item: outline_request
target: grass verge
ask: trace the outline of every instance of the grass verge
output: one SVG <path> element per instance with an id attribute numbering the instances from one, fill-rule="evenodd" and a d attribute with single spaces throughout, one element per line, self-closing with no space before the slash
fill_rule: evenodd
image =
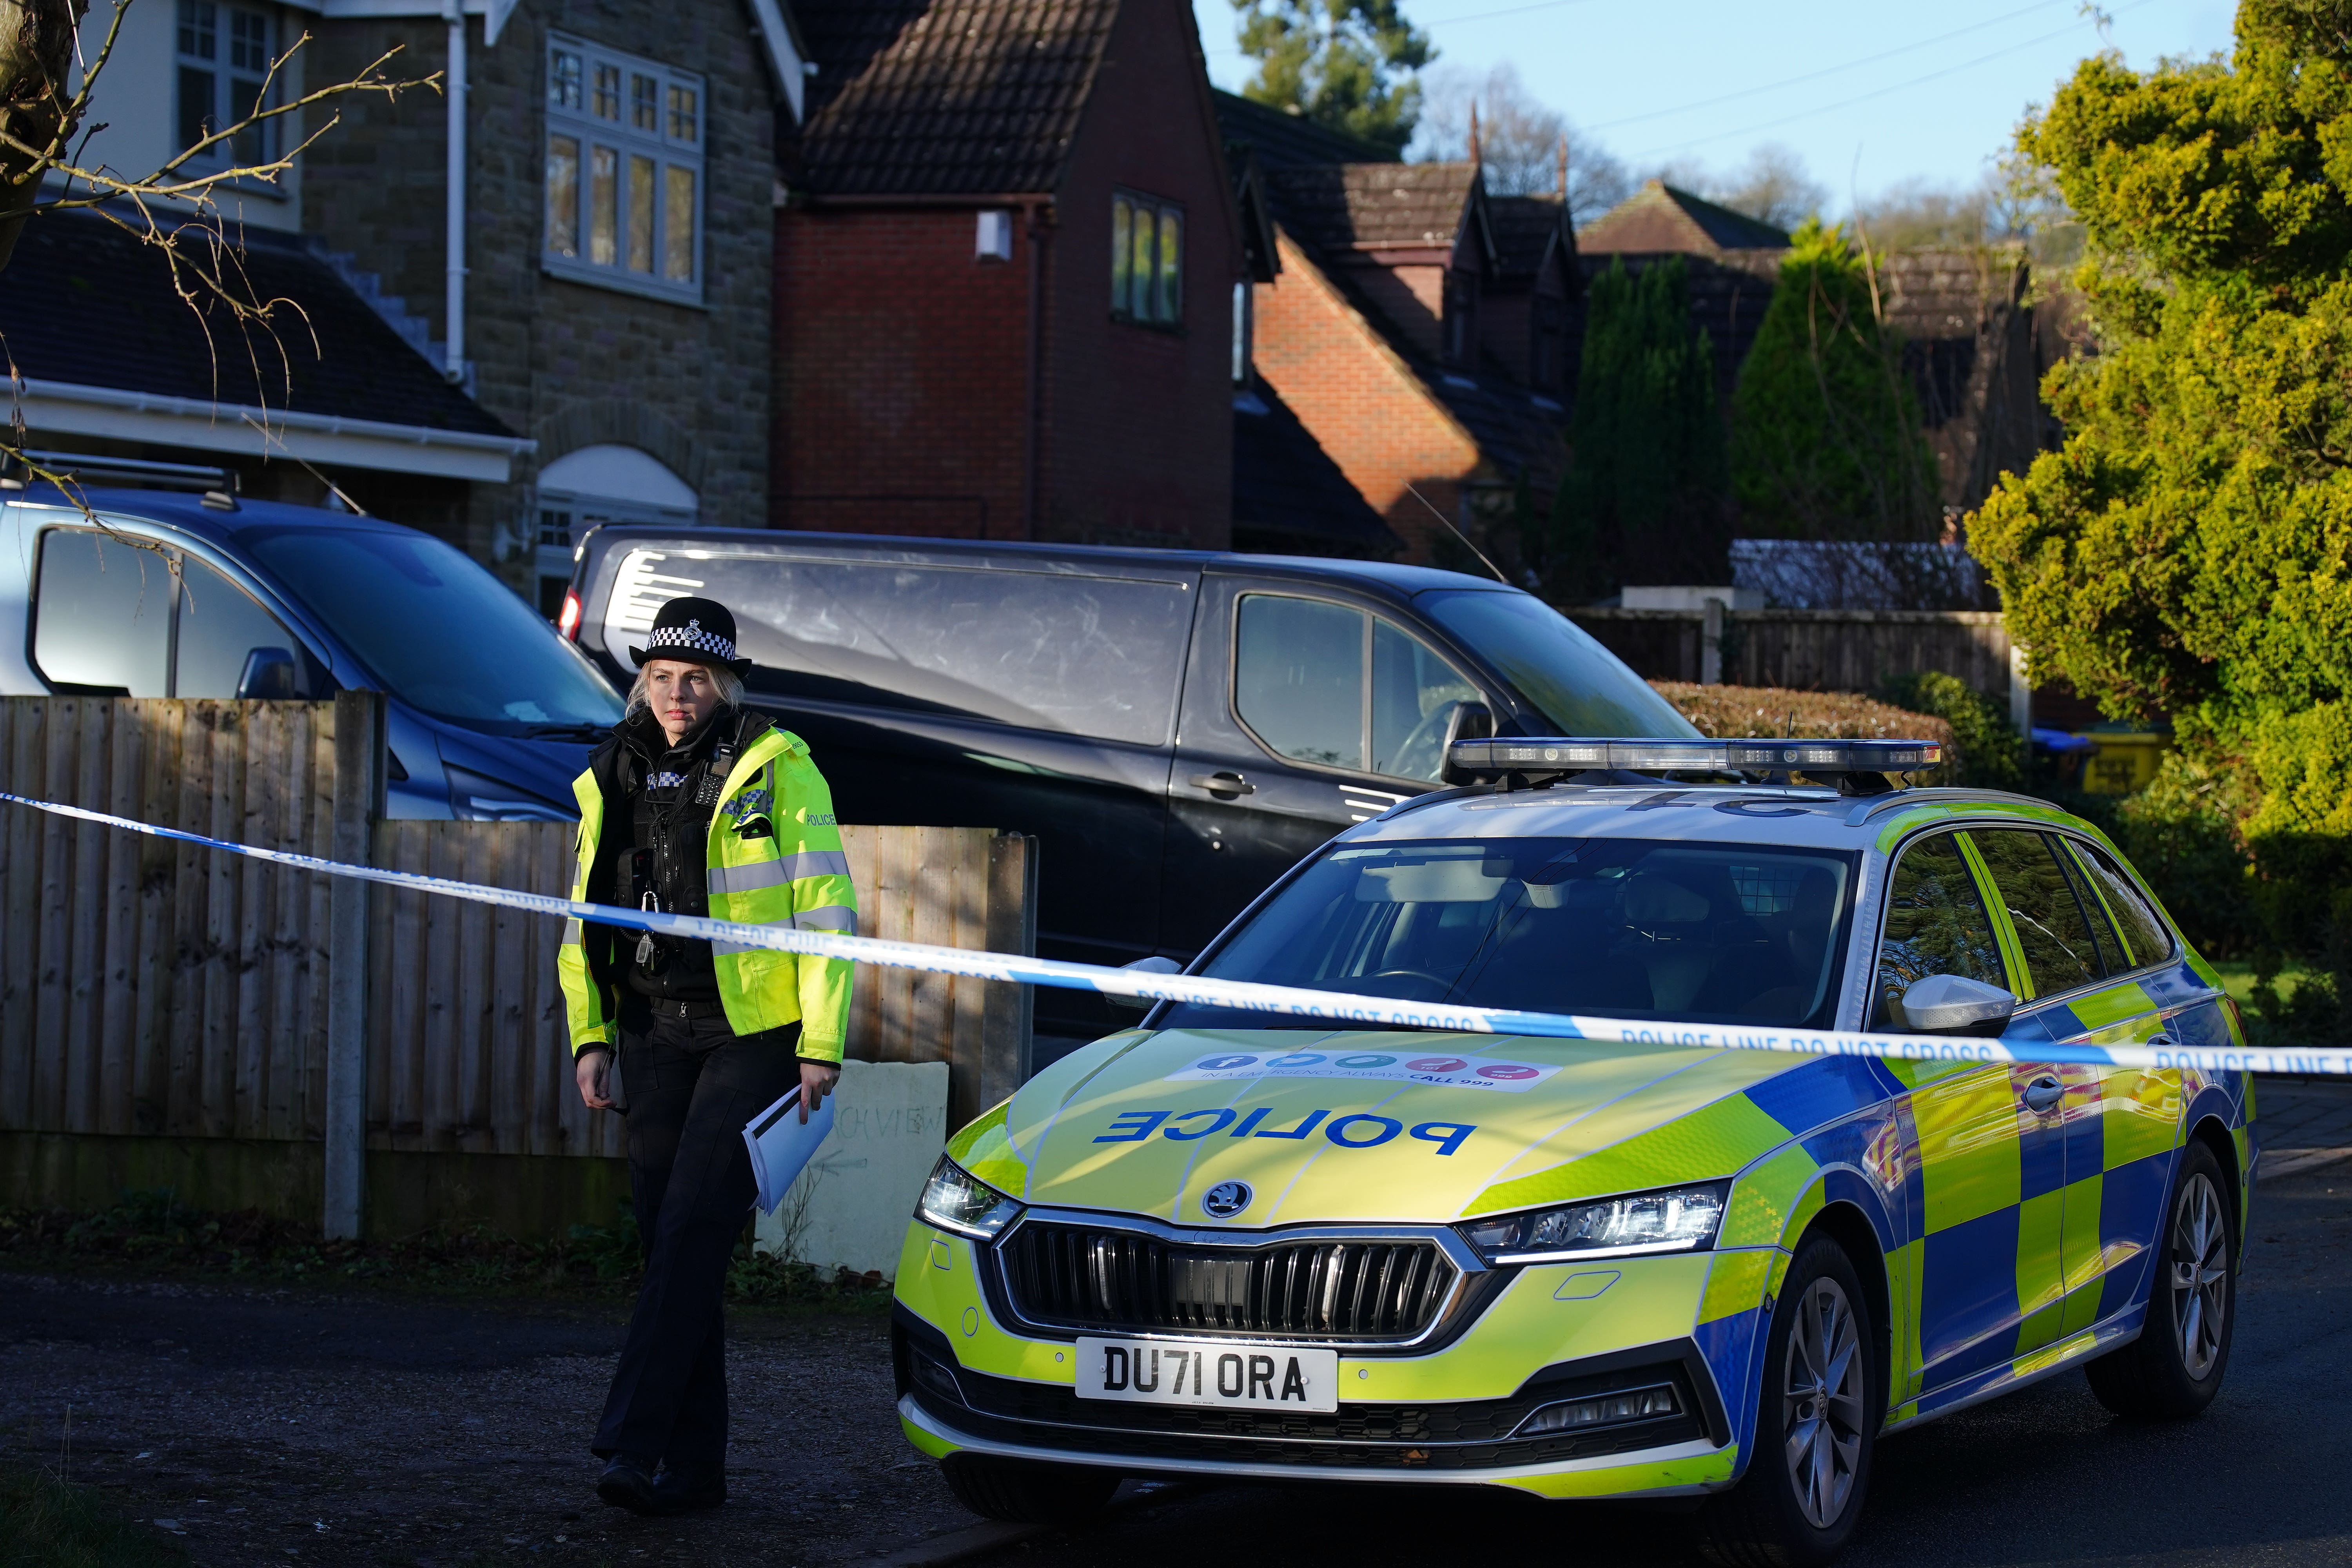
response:
<path id="1" fill-rule="evenodd" d="M 94 1213 L 0 1207 L 0 1262 L 17 1268 L 129 1270 L 150 1276 L 215 1278 L 255 1284 L 361 1285 L 414 1293 L 593 1303 L 624 1303 L 635 1295 L 643 1270 L 638 1230 L 625 1207 L 614 1226 L 575 1225 L 562 1240 L 524 1241 L 484 1229 L 436 1230 L 388 1241 L 330 1241 L 312 1226 L 251 1210 L 215 1215 L 180 1205 L 169 1192 L 132 1192 L 109 1209 Z M 729 1303 L 782 1315 L 887 1315 L 891 1292 L 880 1275 L 827 1271 L 753 1251 L 745 1244 L 730 1265 Z"/>
<path id="2" fill-rule="evenodd" d="M 161 1538 L 150 1525 L 128 1518 L 91 1489 L 65 1483 L 43 1472 L 0 1468 L 0 1568 L 176 1568 L 189 1561 L 176 1543 Z"/>

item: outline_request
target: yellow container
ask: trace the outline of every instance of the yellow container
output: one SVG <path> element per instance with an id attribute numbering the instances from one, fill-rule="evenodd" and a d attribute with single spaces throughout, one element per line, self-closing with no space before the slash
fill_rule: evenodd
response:
<path id="1" fill-rule="evenodd" d="M 2161 754 L 2171 743 L 2171 736 L 2156 732 L 2087 731 L 2080 737 L 2095 742 L 2098 750 L 2085 762 L 2083 787 L 2088 792 L 2119 796 L 2136 792 L 2154 781 Z"/>

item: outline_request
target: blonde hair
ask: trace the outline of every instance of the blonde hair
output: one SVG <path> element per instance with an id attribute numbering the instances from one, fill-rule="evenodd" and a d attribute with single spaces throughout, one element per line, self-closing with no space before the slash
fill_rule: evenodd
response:
<path id="1" fill-rule="evenodd" d="M 721 704 L 730 707 L 740 706 L 745 689 L 743 679 L 730 668 L 715 664 L 703 666 L 711 677 Z M 641 666 L 626 697 L 626 712 L 631 717 L 649 708 L 648 676 L 646 667 Z"/>

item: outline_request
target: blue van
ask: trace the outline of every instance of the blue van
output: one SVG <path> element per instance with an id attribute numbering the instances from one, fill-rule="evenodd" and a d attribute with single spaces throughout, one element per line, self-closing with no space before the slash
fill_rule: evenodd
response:
<path id="1" fill-rule="evenodd" d="M 444 542 L 407 527 L 350 512 L 240 499 L 222 489 L 200 493 L 93 488 L 82 493 L 89 510 L 45 484 L 0 493 L 0 694 L 318 700 L 347 688 L 387 692 L 387 813 L 394 817 L 564 821 L 577 816 L 570 788 L 595 740 L 622 715 L 621 699 L 597 669 L 489 571 Z"/>

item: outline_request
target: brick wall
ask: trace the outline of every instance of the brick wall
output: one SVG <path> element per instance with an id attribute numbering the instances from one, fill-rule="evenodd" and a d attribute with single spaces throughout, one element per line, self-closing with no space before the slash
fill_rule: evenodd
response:
<path id="1" fill-rule="evenodd" d="M 1312 262 L 1286 235 L 1280 243 L 1282 271 L 1275 283 L 1255 288 L 1258 321 L 1256 369 L 1407 546 L 1406 559 L 1430 561 L 1444 530 L 1407 490 L 1410 484 L 1448 517 L 1457 517 L 1465 484 L 1480 466 L 1480 454 L 1465 430 L 1430 398 L 1411 372 Z"/>
<path id="2" fill-rule="evenodd" d="M 552 0 L 516 10 L 495 46 L 484 46 L 479 17 L 469 21 L 467 351 L 480 404 L 540 447 L 508 486 L 475 485 L 457 518 L 403 517 L 451 537 L 482 560 L 502 555 L 518 583 L 530 571 L 528 495 L 538 468 L 582 446 L 611 441 L 646 447 L 698 490 L 707 522 L 755 527 L 766 518 L 773 113 L 765 58 L 737 0 Z M 539 268 L 543 203 L 545 35 L 550 28 L 701 74 L 707 79 L 703 308 L 693 308 L 548 277 Z M 445 338 L 445 100 L 414 92 L 395 103 L 346 100 L 343 124 L 307 155 L 306 226 L 334 249 L 348 252 Z M 389 68 L 417 76 L 446 68 L 446 29 L 438 21 L 316 21 L 319 79 L 355 72 L 387 47 L 404 46 Z"/>
<path id="3" fill-rule="evenodd" d="M 1016 219 L 1012 261 L 976 261 L 976 210 L 898 211 L 788 209 L 775 214 L 775 383 L 772 520 L 779 527 L 953 537 L 1024 538 L 1024 426 L 1030 236 Z"/>
<path id="4" fill-rule="evenodd" d="M 1032 223 L 1017 209 L 1010 262 L 974 260 L 978 205 L 962 208 L 813 204 L 776 214 L 774 470 L 770 515 L 778 527 L 1224 549 L 1231 534 L 1231 297 L 1245 268 L 1216 132 L 1181 0 L 1140 0 L 1122 7 L 1060 184 Z M 1110 200 L 1119 187 L 1181 204 L 1186 218 L 1183 323 L 1173 332 L 1110 320 Z M 1028 497 L 1032 259 L 1041 296 L 1035 519 Z"/>

